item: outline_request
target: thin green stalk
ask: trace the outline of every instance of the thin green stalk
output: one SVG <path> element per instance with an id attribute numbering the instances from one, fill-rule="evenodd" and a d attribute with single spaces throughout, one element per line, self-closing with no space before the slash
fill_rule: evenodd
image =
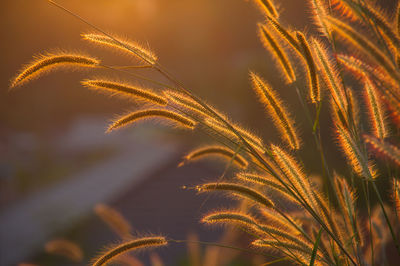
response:
<path id="1" fill-rule="evenodd" d="M 313 127 L 312 128 L 313 132 L 315 133 L 317 129 L 319 126 L 319 120 L 320 114 L 322 107 L 322 101 L 320 101 L 318 105 L 317 110 L 316 116 Z"/>
<path id="2" fill-rule="evenodd" d="M 321 100 L 317 110 L 317 114 L 314 123 L 312 121 L 311 117 L 310 112 L 305 103 L 304 98 L 299 89 L 297 83 L 297 78 L 296 81 L 295 88 L 300 102 L 305 112 L 311 127 L 312 127 L 312 134 L 316 145 L 320 155 L 321 162 L 323 166 L 324 176 L 328 181 L 329 186 L 330 185 L 331 189 L 334 189 L 334 185 L 332 179 L 332 178 L 323 150 L 322 146 L 322 142 L 319 133 L 319 117 L 322 106 L 322 102 Z M 336 194 L 334 193 L 337 202 L 340 202 L 339 201 Z M 330 198 L 329 189 L 327 193 L 328 197 L 329 198 Z M 318 131 L 318 136 L 317 134 Z"/>
<path id="3" fill-rule="evenodd" d="M 320 240 L 322 231 L 322 228 L 321 228 L 318 233 L 316 241 L 315 241 L 311 256 L 310 262 L 309 266 L 313 266 L 314 264 L 317 253 Z"/>

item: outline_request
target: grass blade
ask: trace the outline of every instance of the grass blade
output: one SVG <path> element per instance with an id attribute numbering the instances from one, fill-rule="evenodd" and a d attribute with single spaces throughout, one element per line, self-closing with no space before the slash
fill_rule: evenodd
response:
<path id="1" fill-rule="evenodd" d="M 315 241 L 311 256 L 310 263 L 309 265 L 312 266 L 314 265 L 315 260 L 317 253 L 320 240 L 322 232 L 322 228 L 321 227 L 318 233 L 316 241 Z"/>

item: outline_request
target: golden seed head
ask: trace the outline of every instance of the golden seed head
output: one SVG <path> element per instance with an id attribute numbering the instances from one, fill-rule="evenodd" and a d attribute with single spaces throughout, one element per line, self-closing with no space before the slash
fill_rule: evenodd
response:
<path id="1" fill-rule="evenodd" d="M 232 160 L 233 163 L 242 168 L 246 168 L 248 165 L 248 163 L 246 159 L 236 152 L 232 150 L 227 147 L 221 146 L 206 146 L 197 149 L 191 152 L 184 157 L 184 162 L 182 163 L 195 160 L 203 158 L 209 156 L 216 156 L 224 158 L 230 161 Z"/>
<path id="2" fill-rule="evenodd" d="M 194 129 L 196 122 L 186 117 L 175 112 L 163 109 L 144 109 L 146 110 L 135 111 L 119 118 L 112 123 L 108 128 L 107 133 L 138 121 L 141 120 L 151 118 L 161 118 L 166 120 L 175 122 L 175 124 L 184 128 Z"/>
<path id="3" fill-rule="evenodd" d="M 280 132 L 282 138 L 290 147 L 292 149 L 296 150 L 300 148 L 300 140 L 297 133 L 293 120 L 291 119 L 289 111 L 285 107 L 282 102 L 276 94 L 276 92 L 260 77 L 256 73 L 250 72 L 251 79 L 253 84 L 253 88 L 260 100 L 265 106 L 267 112 L 272 118 L 274 123 Z"/>
<path id="4" fill-rule="evenodd" d="M 152 65 L 156 63 L 157 57 L 149 50 L 144 48 L 140 45 L 134 42 L 130 41 L 121 40 L 114 37 L 104 35 L 100 34 L 88 33 L 86 34 L 82 34 L 83 39 L 94 43 L 103 45 L 123 51 L 129 54 L 133 55 L 143 61 Z"/>
<path id="5" fill-rule="evenodd" d="M 307 40 L 305 36 L 302 32 L 296 31 L 296 36 L 300 46 L 302 50 L 302 53 L 307 65 L 308 80 L 309 82 L 308 87 L 309 85 L 309 96 L 312 103 L 316 103 L 320 102 L 321 98 L 320 93 L 320 88 L 318 76 L 315 61 L 312 54 L 311 49 Z"/>
<path id="6" fill-rule="evenodd" d="M 369 112 L 369 116 L 374 135 L 380 139 L 384 139 L 388 134 L 385 118 L 385 110 L 382 103 L 379 93 L 377 89 L 366 75 L 364 79 L 365 96 Z"/>
<path id="7" fill-rule="evenodd" d="M 151 102 L 160 105 L 164 106 L 167 104 L 167 100 L 163 97 L 157 94 L 149 89 L 142 88 L 138 86 L 134 86 L 126 83 L 118 82 L 111 81 L 102 79 L 96 79 L 94 80 L 87 80 L 81 81 L 82 85 L 94 90 L 98 90 L 106 92 L 113 94 L 111 95 L 117 94 L 129 99 L 139 99 Z"/>
<path id="8" fill-rule="evenodd" d="M 258 204 L 264 207 L 272 208 L 275 206 L 273 202 L 269 199 L 256 190 L 240 184 L 220 182 L 218 183 L 207 183 L 200 186 L 200 192 L 217 191 L 224 191 L 228 193 L 232 193 L 240 197 L 249 199 Z"/>
<path id="9" fill-rule="evenodd" d="M 279 65 L 284 74 L 284 76 L 288 83 L 293 83 L 296 79 L 291 63 L 285 51 L 281 46 L 278 41 L 273 34 L 272 35 L 266 25 L 258 24 L 259 32 L 259 37 L 262 43 L 266 49 L 270 51 L 272 55 L 276 58 Z"/>
<path id="10" fill-rule="evenodd" d="M 49 54 L 38 56 L 35 60 L 24 67 L 19 73 L 11 82 L 10 88 L 13 88 L 21 85 L 30 80 L 34 79 L 38 77 L 42 74 L 59 67 L 64 67 L 68 66 L 75 67 L 97 67 L 101 62 L 95 58 L 79 54 L 71 53 L 57 53 L 55 54 Z"/>
<path id="11" fill-rule="evenodd" d="M 165 237 L 158 236 L 156 237 L 147 237 L 131 240 L 115 246 L 108 249 L 102 254 L 94 261 L 93 266 L 98 266 L 105 265 L 111 262 L 118 256 L 130 251 L 147 248 L 164 246 L 168 244 L 168 243 Z"/>

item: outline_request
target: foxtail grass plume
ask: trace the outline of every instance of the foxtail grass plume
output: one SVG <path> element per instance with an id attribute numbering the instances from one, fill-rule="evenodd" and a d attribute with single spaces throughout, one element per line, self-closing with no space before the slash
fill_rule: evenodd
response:
<path id="1" fill-rule="evenodd" d="M 294 82 L 296 78 L 291 64 L 286 53 L 274 36 L 270 32 L 266 26 L 262 24 L 258 24 L 259 33 L 259 37 L 262 43 L 267 50 L 276 58 L 279 65 L 283 73 L 286 80 L 290 83 Z"/>
<path id="2" fill-rule="evenodd" d="M 269 225 L 259 225 L 260 229 L 265 232 L 266 235 L 270 235 L 274 239 L 278 241 L 286 242 L 287 241 L 291 242 L 298 246 L 308 250 L 311 251 L 312 249 L 311 243 L 301 236 L 299 235 L 293 235 L 290 233 L 283 231 L 281 228 Z"/>
<path id="3" fill-rule="evenodd" d="M 228 210 L 224 211 L 216 211 L 209 214 L 208 214 L 202 218 L 202 222 L 204 223 L 211 224 L 219 222 L 231 222 L 244 224 L 249 227 L 253 226 L 257 226 L 259 223 L 256 219 L 247 214 L 243 213 L 239 211 L 231 210 Z"/>
<path id="4" fill-rule="evenodd" d="M 314 38 L 312 40 L 313 50 L 315 53 L 318 60 L 319 65 L 322 70 L 322 75 L 329 90 L 330 94 L 338 108 L 342 113 L 343 115 L 346 114 L 347 108 L 347 102 L 345 94 L 339 74 L 332 59 L 327 50 L 321 42 Z"/>
<path id="5" fill-rule="evenodd" d="M 261 138 L 248 131 L 240 126 L 231 122 L 229 122 L 233 128 L 236 132 L 227 127 L 226 128 L 225 124 L 213 118 L 207 118 L 205 121 L 206 125 L 232 140 L 241 142 L 241 139 L 237 136 L 236 131 L 238 134 L 239 133 L 244 140 L 250 145 L 257 150 L 263 153 L 265 152 L 265 149 L 263 141 Z"/>
<path id="6" fill-rule="evenodd" d="M 199 116 L 204 119 L 212 119 L 210 118 L 217 119 L 214 114 L 216 114 L 225 121 L 228 120 L 227 116 L 212 106 L 203 101 L 202 100 L 202 104 L 195 100 L 191 97 L 186 94 L 170 90 L 163 91 L 164 96 L 168 99 L 169 103 L 174 104 L 181 108 L 185 109 L 196 116 Z"/>
<path id="7" fill-rule="evenodd" d="M 69 259 L 70 260 L 74 262 L 82 262 L 83 258 L 83 253 L 80 247 L 76 244 L 68 240 L 62 239 L 55 239 L 57 240 L 52 240 L 46 243 L 45 246 L 45 251 L 50 254 L 58 255 Z"/>
<path id="8" fill-rule="evenodd" d="M 300 46 L 301 47 L 303 56 L 306 62 L 307 67 L 307 71 L 309 83 L 308 85 L 309 89 L 309 96 L 312 103 L 316 103 L 320 102 L 321 98 L 320 93 L 320 88 L 317 71 L 315 61 L 312 54 L 310 47 L 306 38 L 302 32 L 296 31 L 296 36 Z"/>
<path id="9" fill-rule="evenodd" d="M 354 190 L 350 187 L 345 179 L 339 176 L 335 172 L 334 178 L 335 194 L 336 192 L 340 210 L 343 215 L 345 223 L 345 227 L 347 231 L 347 236 L 351 239 L 346 240 L 354 244 L 354 240 L 358 242 L 361 247 L 364 246 L 364 242 L 359 222 L 359 218 L 357 214 L 356 207 L 356 195 Z M 352 236 L 355 236 L 353 241 Z"/>
<path id="10" fill-rule="evenodd" d="M 306 249 L 303 247 L 301 247 L 292 242 L 288 241 L 277 240 L 273 238 L 262 238 L 264 239 L 259 239 L 252 242 L 251 244 L 256 247 L 259 248 L 265 248 L 274 250 L 275 249 L 279 250 L 284 252 L 286 256 L 291 258 L 291 260 L 297 264 L 303 265 L 307 265 L 308 260 L 309 262 L 310 249 Z"/>
<path id="11" fill-rule="evenodd" d="M 338 220 L 335 217 L 335 212 L 330 206 L 330 204 L 327 199 L 321 192 L 322 190 L 312 187 L 313 198 L 315 202 L 315 207 L 314 205 L 315 210 L 332 233 L 338 238 L 341 243 L 344 243 L 344 239 L 346 234 L 342 227 L 342 224 L 339 224 Z"/>
<path id="12" fill-rule="evenodd" d="M 338 19 L 334 18 L 328 15 L 325 19 L 326 23 L 343 38 L 348 41 L 360 50 L 375 60 L 377 64 L 381 66 L 390 76 L 390 77 L 400 83 L 400 75 L 391 61 L 378 47 L 346 23 L 342 22 Z"/>
<path id="13" fill-rule="evenodd" d="M 275 31 L 280 37 L 281 39 L 285 40 L 287 44 L 291 47 L 300 55 L 302 54 L 301 48 L 298 42 L 291 31 L 286 29 L 286 28 L 279 23 L 276 19 L 270 16 L 266 16 L 266 20 L 267 22 Z"/>
<path id="14" fill-rule="evenodd" d="M 400 149 L 394 145 L 370 135 L 364 135 L 364 140 L 369 146 L 371 150 L 371 152 L 379 156 L 379 155 L 389 159 L 395 163 L 399 166 L 400 166 Z"/>
<path id="15" fill-rule="evenodd" d="M 338 143 L 347 159 L 349 164 L 352 168 L 358 175 L 367 179 L 374 179 L 376 176 L 376 171 L 372 165 L 368 161 L 361 152 L 357 144 L 352 137 L 349 131 L 344 128 L 340 125 L 336 124 L 337 131 L 336 132 Z"/>
<path id="16" fill-rule="evenodd" d="M 253 84 L 253 88 L 260 99 L 260 100 L 265 106 L 267 113 L 272 117 L 273 121 L 280 132 L 282 139 L 288 144 L 291 149 L 296 150 L 300 148 L 300 140 L 296 131 L 293 120 L 291 119 L 288 110 L 284 106 L 282 102 L 278 97 L 273 89 L 261 78 L 257 74 L 250 72 L 251 79 Z"/>
<path id="17" fill-rule="evenodd" d="M 344 1 L 340 0 L 330 0 L 331 6 L 330 4 L 331 11 L 334 11 L 344 18 L 348 19 L 349 21 L 354 22 L 358 20 L 359 18 L 355 13 Z"/>
<path id="18" fill-rule="evenodd" d="M 108 128 L 107 133 L 138 121 L 141 120 L 151 118 L 160 118 L 165 120 L 174 122 L 178 126 L 185 128 L 192 129 L 196 126 L 196 122 L 184 116 L 172 111 L 161 109 L 144 109 L 146 110 L 135 111 L 121 117 L 114 121 Z"/>
<path id="19" fill-rule="evenodd" d="M 197 189 L 200 193 L 205 192 L 219 191 L 223 191 L 227 193 L 235 195 L 242 198 L 248 199 L 263 207 L 272 208 L 275 206 L 273 202 L 259 192 L 253 189 L 246 186 L 240 184 L 219 182 L 221 183 L 208 183 L 201 185 L 197 186 Z"/>
<path id="20" fill-rule="evenodd" d="M 353 92 L 353 90 L 347 87 L 346 89 L 346 93 L 348 96 L 348 110 L 349 116 L 351 116 L 354 123 L 357 128 L 359 128 L 360 122 L 360 106 L 357 98 L 355 94 L 357 92 Z"/>
<path id="21" fill-rule="evenodd" d="M 311 206 L 315 206 L 315 201 L 310 184 L 302 168 L 296 160 L 282 149 L 275 145 L 271 144 L 271 151 L 274 158 L 280 168 L 284 173 L 289 182 L 289 187 L 293 189 L 295 193 L 301 196 L 300 199 L 306 203 Z"/>
<path id="22" fill-rule="evenodd" d="M 264 219 L 266 224 L 273 225 L 287 232 L 289 232 L 293 235 L 297 235 L 301 233 L 301 222 L 300 222 L 292 217 L 290 213 L 285 214 L 286 218 L 282 217 L 279 213 L 274 210 L 270 209 L 262 209 L 261 211 L 261 215 L 262 215 Z"/>
<path id="23" fill-rule="evenodd" d="M 329 30 L 327 25 L 326 24 L 323 20 L 324 17 L 328 14 L 326 5 L 324 1 L 322 0 L 310 0 L 311 8 L 313 16 L 313 21 L 314 23 L 322 34 L 327 37 L 330 37 L 330 30 Z"/>
<path id="24" fill-rule="evenodd" d="M 292 241 L 301 246 L 308 248 L 310 247 L 310 243 L 306 244 L 306 240 L 301 237 L 297 235 L 293 235 L 284 231 L 280 228 L 276 226 L 272 225 L 265 225 L 258 221 L 253 217 L 247 214 L 240 212 L 239 211 L 227 211 L 217 211 L 213 213 L 207 215 L 203 217 L 202 222 L 209 224 L 221 223 L 226 224 L 235 224 L 240 226 L 259 235 L 264 236 L 269 235 L 276 239 L 281 240 L 287 240 Z"/>
<path id="25" fill-rule="evenodd" d="M 253 2 L 262 13 L 276 18 L 280 17 L 279 16 L 279 15 L 272 0 L 252 0 Z"/>
<path id="26" fill-rule="evenodd" d="M 346 68 L 352 74 L 355 79 L 362 81 L 365 75 L 372 76 L 377 79 L 381 79 L 384 80 L 385 78 L 385 74 L 383 68 L 381 71 L 379 67 L 375 67 L 375 68 L 358 58 L 357 57 L 345 54 L 337 54 L 337 58 L 340 64 Z"/>
<path id="27" fill-rule="evenodd" d="M 351 17 L 353 18 L 357 17 L 358 19 L 363 21 L 366 18 L 373 22 L 375 27 L 377 27 L 380 31 L 382 33 L 388 38 L 387 41 L 397 49 L 400 49 L 400 40 L 399 35 L 391 25 L 387 18 L 391 17 L 383 11 L 377 6 L 372 4 L 371 1 L 360 2 L 356 0 L 333 0 L 333 4 L 340 2 L 341 3 L 336 5 L 346 5 L 350 10 L 347 11 L 347 13 L 352 13 Z"/>
<path id="28" fill-rule="evenodd" d="M 167 104 L 167 100 L 161 96 L 155 93 L 148 89 L 141 88 L 137 86 L 131 86 L 133 85 L 123 83 L 110 81 L 102 79 L 96 79 L 94 80 L 85 80 L 81 82 L 83 86 L 85 86 L 91 89 L 98 90 L 120 95 L 127 98 L 139 99 L 151 102 L 160 105 L 164 106 Z"/>
<path id="29" fill-rule="evenodd" d="M 398 89 L 398 84 L 386 74 L 383 68 L 379 66 L 372 66 L 368 64 L 359 58 L 353 56 L 342 54 L 337 54 L 337 58 L 340 62 L 344 66 L 351 72 L 356 79 L 362 81 L 365 76 L 369 76 L 375 80 L 394 87 Z"/>
<path id="30" fill-rule="evenodd" d="M 128 241 L 110 248 L 109 248 L 96 259 L 92 265 L 97 266 L 106 265 L 110 263 L 118 256 L 128 252 L 140 249 L 143 249 L 155 247 L 166 246 L 168 242 L 164 237 L 158 236 L 156 237 L 148 237 L 140 238 Z"/>
<path id="31" fill-rule="evenodd" d="M 201 105 L 185 94 L 170 90 L 167 90 L 163 91 L 164 96 L 168 99 L 168 101 L 186 109 L 199 115 L 209 117 L 210 113 Z"/>
<path id="32" fill-rule="evenodd" d="M 245 181 L 247 182 L 265 186 L 269 188 L 278 192 L 279 192 L 279 195 L 288 200 L 292 202 L 297 203 L 297 201 L 288 191 L 283 185 L 278 182 L 275 178 L 270 175 L 261 175 L 256 173 L 240 172 L 235 176 L 240 180 Z"/>
<path id="33" fill-rule="evenodd" d="M 134 42 L 130 41 L 123 40 L 101 34 L 87 33 L 82 35 L 83 39 L 98 44 L 106 46 L 122 51 L 126 52 L 147 63 L 152 65 L 156 63 L 157 57 L 149 50 L 144 48 L 140 45 Z"/>
<path id="34" fill-rule="evenodd" d="M 364 78 L 367 76 L 372 83 L 378 84 L 378 86 L 373 84 L 375 88 L 379 90 L 379 93 L 386 107 L 391 111 L 390 116 L 397 126 L 400 122 L 400 97 L 399 84 L 388 76 L 384 71 L 381 67 L 377 66 L 374 68 L 361 60 L 352 56 L 347 56 L 339 53 L 338 58 L 345 67 L 350 70 L 354 77 L 358 79 L 362 82 L 364 82 Z"/>
<path id="35" fill-rule="evenodd" d="M 373 130 L 373 134 L 380 139 L 384 139 L 388 135 L 387 128 L 385 120 L 385 115 L 383 105 L 381 102 L 380 96 L 378 93 L 377 89 L 370 80 L 367 76 L 364 78 L 364 82 L 365 96 L 366 100 L 369 111 L 369 116 L 371 125 Z"/>
<path id="36" fill-rule="evenodd" d="M 224 158 L 228 160 L 232 160 L 232 162 L 241 168 L 245 168 L 249 165 L 246 159 L 236 152 L 226 147 L 220 146 L 206 146 L 197 149 L 191 152 L 184 157 L 184 161 L 178 166 L 182 166 L 185 162 L 196 160 L 210 156 L 216 156 Z"/>
<path id="37" fill-rule="evenodd" d="M 127 238 L 131 237 L 132 228 L 130 224 L 119 212 L 112 208 L 104 204 L 97 204 L 94 209 L 95 212 L 97 216 L 98 216 L 114 231 L 122 238 Z"/>
<path id="38" fill-rule="evenodd" d="M 99 66 L 100 62 L 98 59 L 81 54 L 60 52 L 62 53 L 50 53 L 36 57 L 31 63 L 27 64 L 11 82 L 10 88 L 13 88 L 21 85 L 27 82 L 40 76 L 40 75 L 57 68 L 70 66 L 71 67 L 86 67 L 91 68 Z"/>

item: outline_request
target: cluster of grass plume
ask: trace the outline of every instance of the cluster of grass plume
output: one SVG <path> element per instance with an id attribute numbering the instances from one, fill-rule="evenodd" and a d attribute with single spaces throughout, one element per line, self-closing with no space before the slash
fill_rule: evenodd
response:
<path id="1" fill-rule="evenodd" d="M 279 259 L 302 265 L 393 265 L 400 255 L 399 237 L 400 187 L 398 172 L 400 165 L 399 137 L 400 105 L 400 71 L 399 67 L 400 41 L 400 2 L 393 15 L 367 0 L 309 0 L 313 22 L 323 34 L 312 36 L 301 30 L 293 30 L 285 25 L 274 2 L 270 0 L 251 0 L 263 15 L 264 20 L 258 24 L 259 38 L 276 64 L 276 70 L 283 73 L 282 85 L 296 93 L 310 124 L 302 126 L 301 132 L 311 132 L 317 151 L 314 161 L 320 161 L 326 181 L 323 187 L 316 185 L 298 152 L 309 148 L 302 144 L 297 123 L 276 89 L 271 87 L 260 75 L 250 70 L 250 82 L 266 112 L 273 122 L 283 141 L 278 144 L 266 141 L 241 126 L 197 96 L 166 70 L 153 53 L 134 42 L 119 39 L 92 25 L 74 13 L 54 2 L 50 2 L 93 28 L 96 32 L 82 35 L 84 40 L 130 54 L 141 63 L 128 72 L 133 78 L 146 81 L 164 89 L 148 89 L 104 78 L 83 80 L 82 84 L 88 88 L 144 103 L 141 108 L 113 121 L 108 132 L 148 118 L 171 122 L 181 128 L 205 131 L 216 143 L 194 150 L 184 158 L 184 163 L 206 157 L 222 157 L 227 159 L 227 168 L 236 164 L 234 179 L 222 180 L 226 172 L 217 181 L 198 185 L 194 188 L 200 193 L 206 192 L 223 193 L 240 201 L 240 208 L 228 210 L 217 210 L 203 217 L 202 222 L 209 224 L 230 224 L 238 227 L 252 237 L 251 247 L 268 256 L 273 249 L 284 256 Z M 138 238 L 132 236 L 129 224 L 115 211 L 103 205 L 98 205 L 95 212 L 125 240 L 121 244 L 108 248 L 92 264 L 101 265 L 114 261 L 127 251 L 156 246 L 164 246 L 168 243 L 186 243 L 182 240 L 167 239 L 161 236 Z M 11 82 L 11 87 L 19 86 L 58 66 L 101 68 L 117 73 L 126 72 L 122 67 L 101 65 L 98 59 L 74 53 L 60 53 L 41 56 L 23 68 Z M 331 114 L 331 131 L 347 165 L 347 171 L 340 174 L 330 164 L 320 126 L 320 113 L 325 110 Z M 168 82 L 159 81 L 136 73 L 142 68 L 152 69 Z M 217 246 L 247 252 L 252 250 L 213 243 Z M 391 192 L 389 202 L 381 193 Z M 382 191 L 375 182 L 381 182 Z M 214 249 L 212 257 L 218 256 Z M 394 254 L 387 254 L 390 249 Z"/>

